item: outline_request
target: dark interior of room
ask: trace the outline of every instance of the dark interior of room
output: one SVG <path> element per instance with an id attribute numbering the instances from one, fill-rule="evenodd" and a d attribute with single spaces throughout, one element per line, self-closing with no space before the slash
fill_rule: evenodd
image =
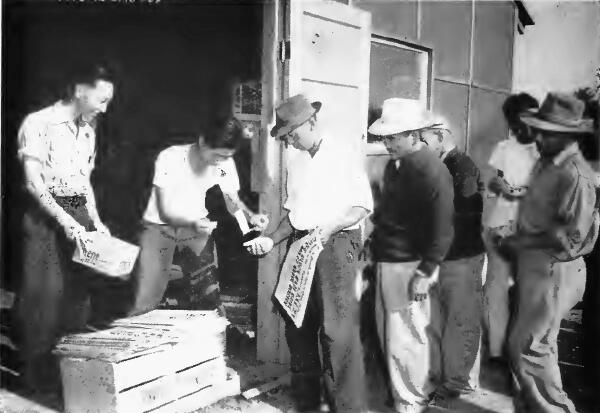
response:
<path id="1" fill-rule="evenodd" d="M 19 126 L 25 115 L 56 102 L 68 67 L 74 60 L 96 58 L 110 61 L 117 69 L 119 76 L 114 99 L 97 129 L 98 152 L 93 180 L 100 214 L 116 237 L 134 242 L 150 192 L 155 156 L 163 149 L 176 143 L 190 143 L 190 133 L 203 129 L 216 119 L 231 114 L 231 87 L 234 82 L 261 79 L 262 6 L 257 2 L 207 1 L 163 1 L 157 2 L 84 2 L 10 1 L 5 4 L 5 12 L 2 55 L 4 79 L 2 125 L 2 153 L 4 208 L 3 257 L 8 257 L 4 263 L 3 288 L 14 287 L 18 272 L 18 248 L 12 237 L 17 237 L 20 209 L 21 177 L 16 155 L 16 139 Z M 256 260 L 246 257 L 241 246 L 229 258 L 230 275 L 251 289 L 256 289 Z M 242 197 L 256 207 L 256 194 L 250 193 L 250 141 L 236 155 Z"/>

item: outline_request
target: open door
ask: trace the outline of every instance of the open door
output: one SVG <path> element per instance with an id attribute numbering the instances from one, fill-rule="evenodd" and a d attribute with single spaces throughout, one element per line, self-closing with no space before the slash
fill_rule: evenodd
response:
<path id="1" fill-rule="evenodd" d="M 260 171 L 261 183 L 255 181 L 255 186 L 261 193 L 261 208 L 269 212 L 274 225 L 278 224 L 285 196 L 285 182 L 287 158 L 291 151 L 283 151 L 280 144 L 267 135 L 274 123 L 273 108 L 287 97 L 300 93 L 306 94 L 309 99 L 321 101 L 323 105 L 319 115 L 320 126 L 327 136 L 340 141 L 341 145 L 355 145 L 363 151 L 366 141 L 370 55 L 371 18 L 370 13 L 334 1 L 304 0 L 276 0 L 265 2 L 263 49 L 263 95 L 262 132 L 260 144 L 257 149 L 262 155 L 261 165 L 255 168 Z M 257 359 L 264 362 L 288 363 L 289 355 L 284 334 L 284 324 L 274 307 L 271 299 L 285 251 L 285 245 L 280 245 L 277 250 L 260 260 L 257 311 Z M 357 167 L 363 167 L 364 158 L 357 157 Z"/>
<path id="2" fill-rule="evenodd" d="M 328 136 L 344 140 L 343 144 L 360 144 L 366 138 L 369 86 L 371 25 L 371 13 L 333 1 L 312 1 L 290 0 L 289 11 L 288 76 L 288 97 L 303 92 L 309 99 L 321 101 L 323 106 L 319 114 L 320 127 Z"/>

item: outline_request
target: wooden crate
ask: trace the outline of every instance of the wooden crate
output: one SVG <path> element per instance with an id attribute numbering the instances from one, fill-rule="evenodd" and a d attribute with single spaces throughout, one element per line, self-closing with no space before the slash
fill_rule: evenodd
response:
<path id="1" fill-rule="evenodd" d="M 65 408 L 66 413 L 128 413 L 145 412 L 169 405 L 173 408 L 173 402 L 207 389 L 214 388 L 203 393 L 222 394 L 218 390 L 222 383 L 230 383 L 224 358 L 221 356 L 174 371 L 162 361 L 152 364 L 158 360 L 154 355 L 139 358 L 146 361 L 141 364 L 136 360 L 130 365 L 127 361 L 119 363 L 112 363 L 100 360 L 62 357 L 61 362 Z M 219 396 L 216 401 L 225 396 Z"/>
<path id="2" fill-rule="evenodd" d="M 143 413 L 153 411 L 177 412 L 185 403 L 178 401 L 202 392 L 204 399 L 223 393 L 221 387 L 232 388 L 224 358 L 225 346 L 225 325 L 217 320 L 215 325 L 201 321 L 206 316 L 198 312 L 157 312 L 117 322 L 113 328 L 102 331 L 66 336 L 57 347 L 56 353 L 61 356 L 61 369 L 65 409 L 66 413 Z M 229 387 L 222 383 L 230 383 Z"/>

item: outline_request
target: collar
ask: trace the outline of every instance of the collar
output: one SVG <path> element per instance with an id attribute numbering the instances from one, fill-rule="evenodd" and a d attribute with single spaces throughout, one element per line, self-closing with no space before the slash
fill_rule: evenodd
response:
<path id="1" fill-rule="evenodd" d="M 577 142 L 574 142 L 564 149 L 551 160 L 555 164 L 553 165 L 559 166 L 572 156 L 577 154 L 580 152 L 579 149 Z"/>
<path id="2" fill-rule="evenodd" d="M 442 161 L 446 161 L 445 160 L 450 153 L 456 150 L 456 145 L 453 144 L 448 150 L 442 153 L 440 158 L 441 158 Z"/>
<path id="3" fill-rule="evenodd" d="M 52 107 L 52 115 L 51 122 L 55 124 L 59 124 L 69 122 L 75 122 L 75 119 L 73 119 L 73 113 L 70 107 L 62 101 L 57 101 Z"/>

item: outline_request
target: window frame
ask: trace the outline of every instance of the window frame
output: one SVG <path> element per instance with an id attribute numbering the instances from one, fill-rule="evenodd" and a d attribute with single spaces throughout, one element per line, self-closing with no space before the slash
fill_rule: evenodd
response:
<path id="1" fill-rule="evenodd" d="M 408 50 L 422 54 L 426 56 L 427 62 L 422 66 L 421 71 L 422 79 L 425 78 L 424 91 L 422 84 L 421 97 L 419 100 L 423 102 L 426 108 L 430 111 L 432 100 L 433 66 L 433 49 L 419 44 L 375 33 L 371 34 L 371 49 L 374 43 L 395 47 L 401 49 Z M 373 142 L 369 143 L 366 139 L 367 145 L 367 155 L 382 155 L 388 153 L 383 144 L 379 142 Z M 369 94 L 371 89 L 369 84 Z M 371 82 L 370 75 L 369 82 Z"/>

